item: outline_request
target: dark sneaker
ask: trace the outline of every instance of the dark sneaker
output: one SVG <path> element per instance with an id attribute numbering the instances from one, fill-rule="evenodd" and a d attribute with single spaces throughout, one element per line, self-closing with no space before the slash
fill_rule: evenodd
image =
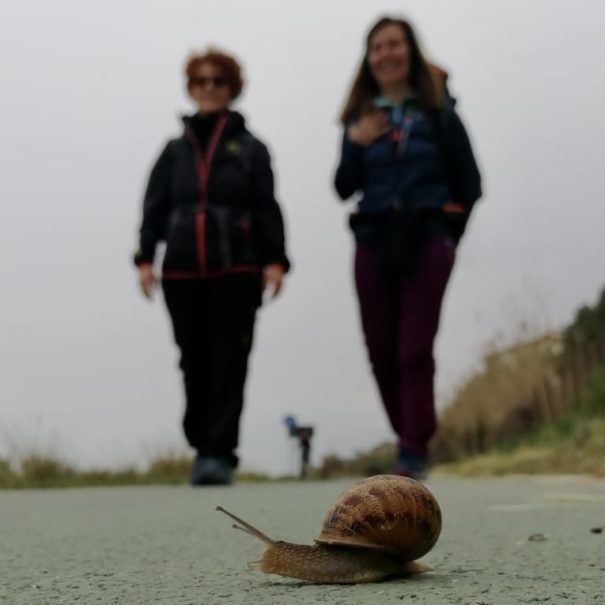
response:
<path id="1" fill-rule="evenodd" d="M 411 450 L 405 448 L 401 448 L 395 466 L 394 474 L 408 477 L 420 481 L 426 479 L 427 475 L 427 461 L 425 457 Z"/>
<path id="2" fill-rule="evenodd" d="M 204 485 L 229 485 L 232 483 L 233 471 L 228 459 L 219 457 L 198 456 L 193 460 L 190 476 L 190 483 L 195 486 Z"/>

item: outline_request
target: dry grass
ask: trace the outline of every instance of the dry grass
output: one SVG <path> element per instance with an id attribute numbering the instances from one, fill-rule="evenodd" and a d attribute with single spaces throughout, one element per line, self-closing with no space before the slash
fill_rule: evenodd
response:
<path id="1" fill-rule="evenodd" d="M 11 464 L 5 460 L 0 460 L 0 489 L 15 489 L 104 486 L 139 485 L 170 485 L 187 483 L 191 461 L 191 456 L 167 454 L 154 458 L 146 470 L 129 467 L 117 470 L 106 470 L 102 469 L 82 470 L 76 468 L 52 454 L 33 453 L 24 456 Z M 260 481 L 268 479 L 264 475 L 253 473 L 238 473 L 237 481 Z"/>
<path id="2" fill-rule="evenodd" d="M 363 476 L 386 473 L 391 472 L 397 451 L 396 446 L 392 443 L 383 443 L 366 452 L 362 452 L 350 459 L 343 459 L 336 454 L 332 454 L 325 456 L 320 466 L 312 469 L 310 473 L 310 478 L 315 479 L 323 479 L 340 477 Z"/>
<path id="3" fill-rule="evenodd" d="M 0 488 L 38 488 L 119 485 L 125 485 L 167 482 L 165 477 L 159 477 L 148 472 L 142 472 L 134 468 L 126 468 L 114 471 L 110 470 L 80 470 L 53 456 L 40 453 L 32 453 L 11 464 L 7 461 L 0 461 Z"/>
<path id="4" fill-rule="evenodd" d="M 495 350 L 484 356 L 482 368 L 461 387 L 446 407 L 440 419 L 440 428 L 433 441 L 433 453 L 438 460 L 451 460 L 471 454 L 482 453 L 495 443 L 500 443 L 512 436 L 519 434 L 541 421 L 535 405 L 535 393 L 547 380 L 557 384 L 556 366 L 559 350 L 559 339 L 551 334 L 539 339 L 521 343 L 503 350 Z"/>

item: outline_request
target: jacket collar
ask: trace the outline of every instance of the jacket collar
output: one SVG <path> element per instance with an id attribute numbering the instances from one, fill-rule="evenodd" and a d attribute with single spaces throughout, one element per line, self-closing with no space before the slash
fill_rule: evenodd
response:
<path id="1" fill-rule="evenodd" d="M 232 110 L 226 110 L 227 120 L 224 130 L 224 134 L 233 135 L 246 130 L 245 119 L 240 113 Z M 183 123 L 186 130 L 191 130 L 191 123 L 197 114 L 181 116 L 181 120 Z"/>

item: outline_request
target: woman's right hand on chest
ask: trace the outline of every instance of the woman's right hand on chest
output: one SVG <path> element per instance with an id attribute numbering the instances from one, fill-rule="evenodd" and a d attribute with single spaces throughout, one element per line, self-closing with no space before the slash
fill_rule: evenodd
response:
<path id="1" fill-rule="evenodd" d="M 347 132 L 349 139 L 353 142 L 363 146 L 368 146 L 381 136 L 387 133 L 391 128 L 390 121 L 387 113 L 381 110 L 377 110 L 365 114 L 355 122 L 348 127 Z"/>

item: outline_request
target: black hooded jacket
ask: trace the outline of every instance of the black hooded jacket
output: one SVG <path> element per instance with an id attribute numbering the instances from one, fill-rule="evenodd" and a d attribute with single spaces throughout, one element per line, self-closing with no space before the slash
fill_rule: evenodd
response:
<path id="1" fill-rule="evenodd" d="M 185 128 L 183 136 L 169 141 L 152 169 L 144 199 L 139 248 L 134 259 L 136 265 L 153 262 L 158 242 L 167 241 L 163 264 L 163 277 L 167 279 L 205 277 L 235 272 L 258 271 L 265 265 L 277 263 L 289 268 L 284 241 L 284 225 L 281 210 L 274 196 L 274 181 L 267 147 L 246 129 L 244 118 L 237 112 L 227 111 L 222 114 L 203 118 L 196 116 L 183 118 Z"/>

